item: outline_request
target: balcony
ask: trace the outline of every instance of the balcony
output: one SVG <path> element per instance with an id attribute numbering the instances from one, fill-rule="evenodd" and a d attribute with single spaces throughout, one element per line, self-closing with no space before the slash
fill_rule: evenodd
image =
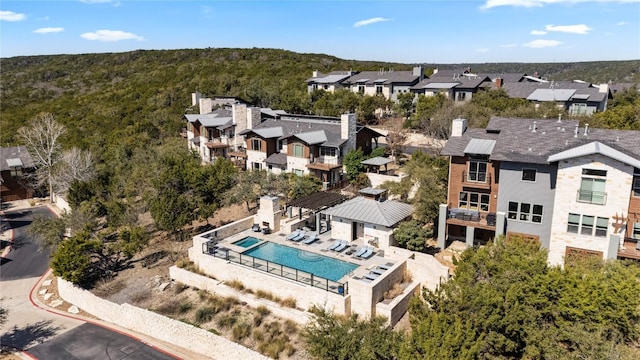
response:
<path id="1" fill-rule="evenodd" d="M 209 139 L 204 145 L 211 149 L 222 148 L 227 148 L 230 146 L 229 143 L 228 138 L 224 137 L 225 138 L 217 138 Z"/>
<path id="2" fill-rule="evenodd" d="M 631 259 L 640 260 L 640 239 L 624 238 L 623 247 L 618 250 L 617 258 L 621 259 Z"/>
<path id="3" fill-rule="evenodd" d="M 342 166 L 342 158 L 323 156 L 319 156 L 321 157 L 316 157 L 310 160 L 310 163 L 306 165 L 307 168 L 317 170 L 321 170 L 328 171 Z"/>
<path id="4" fill-rule="evenodd" d="M 489 173 L 477 172 L 472 172 L 462 171 L 462 177 L 461 181 L 463 186 L 478 188 L 485 189 L 491 189 L 491 176 Z"/>
<path id="5" fill-rule="evenodd" d="M 588 203 L 600 205 L 605 205 L 606 201 L 607 193 L 600 191 L 595 191 L 579 189 L 577 192 L 577 196 L 576 201 L 583 203 Z"/>
<path id="6" fill-rule="evenodd" d="M 496 227 L 496 214 L 492 212 L 484 212 L 458 208 L 448 208 L 446 224 L 449 224 L 465 226 L 472 226 L 478 228 L 491 230 L 495 231 Z"/>
<path id="7" fill-rule="evenodd" d="M 229 157 L 232 157 L 245 158 L 247 157 L 246 150 L 247 149 L 241 148 L 238 149 L 233 151 L 229 151 L 228 154 Z"/>

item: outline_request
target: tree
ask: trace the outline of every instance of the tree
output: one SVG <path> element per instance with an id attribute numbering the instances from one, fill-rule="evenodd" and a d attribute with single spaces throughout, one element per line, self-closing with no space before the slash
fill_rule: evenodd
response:
<path id="1" fill-rule="evenodd" d="M 394 106 L 394 112 L 398 115 L 404 118 L 408 118 L 411 114 L 413 109 L 414 104 L 413 103 L 415 98 L 415 94 L 410 92 L 402 93 L 397 95 L 397 100 Z"/>
<path id="2" fill-rule="evenodd" d="M 63 152 L 62 153 L 53 173 L 53 178 L 54 188 L 57 193 L 67 193 L 68 190 L 74 182 L 87 182 L 93 179 L 95 175 L 94 162 L 93 156 L 91 152 L 74 147 Z"/>
<path id="3" fill-rule="evenodd" d="M 305 175 L 303 176 L 292 176 L 290 184 L 289 197 L 288 195 L 289 200 L 293 200 L 302 197 L 315 193 L 321 190 L 322 184 L 318 178 L 312 175 Z"/>
<path id="4" fill-rule="evenodd" d="M 61 242 L 52 256 L 51 266 L 54 274 L 77 285 L 85 287 L 90 286 L 99 276 L 97 269 L 93 264 L 93 256 L 101 250 L 103 245 L 100 241 L 92 239 L 91 234 L 85 231 L 83 231 Z"/>
<path id="5" fill-rule="evenodd" d="M 25 144 L 36 164 L 36 185 L 41 186 L 47 183 L 50 199 L 52 199 L 54 180 L 54 168 L 59 160 L 61 149 L 60 137 L 66 132 L 66 128 L 61 124 L 57 122 L 52 114 L 48 113 L 40 113 L 27 127 L 23 127 L 18 130 L 18 134 L 20 138 Z"/>
<path id="6" fill-rule="evenodd" d="M 55 246 L 64 240 L 67 226 L 66 221 L 62 218 L 55 217 L 53 218 L 45 218 L 41 216 L 35 216 L 27 231 L 36 241 L 41 249 L 50 246 Z"/>
<path id="7" fill-rule="evenodd" d="M 413 251 L 425 251 L 426 247 L 426 240 L 432 237 L 433 232 L 425 228 L 423 224 L 415 220 L 401 222 L 393 233 L 394 238 L 400 246 Z"/>
<path id="8" fill-rule="evenodd" d="M 578 262 L 563 269 L 547 266 L 547 252 L 536 243 L 516 238 L 507 241 L 502 237 L 485 247 L 468 249 L 463 253 L 454 277 L 433 291 L 423 290 L 422 296 L 413 300 L 410 306 L 412 333 L 405 339 L 400 352 L 400 359 L 490 359 L 631 359 L 635 357 L 609 357 L 614 353 L 623 354 L 634 353 L 625 350 L 628 344 L 638 341 L 640 334 L 640 267 L 636 264 L 627 264 L 620 262 Z"/>
<path id="9" fill-rule="evenodd" d="M 362 320 L 355 314 L 349 317 L 336 316 L 324 309 L 314 307 L 311 311 L 313 315 L 312 319 L 305 328 L 302 334 L 306 342 L 309 353 L 317 359 L 363 360 L 370 359 L 396 359 L 402 337 L 401 333 L 389 330 L 385 326 L 386 319 L 379 317 L 366 320 Z"/>
<path id="10" fill-rule="evenodd" d="M 394 161 L 395 165 L 397 156 L 403 153 L 408 136 L 405 130 L 401 130 L 399 131 L 389 131 L 386 137 L 387 144 L 387 148 L 391 155 Z"/>
<path id="11" fill-rule="evenodd" d="M 347 174 L 347 179 L 351 182 L 355 181 L 359 174 L 366 170 L 366 166 L 361 163 L 365 158 L 364 154 L 361 148 L 359 148 L 355 150 L 349 150 L 345 156 L 343 161 Z"/>

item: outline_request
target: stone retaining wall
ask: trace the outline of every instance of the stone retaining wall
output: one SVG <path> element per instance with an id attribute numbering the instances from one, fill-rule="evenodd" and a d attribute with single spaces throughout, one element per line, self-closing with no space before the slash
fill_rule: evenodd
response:
<path id="1" fill-rule="evenodd" d="M 245 294 L 225 285 L 220 281 L 182 269 L 173 265 L 169 270 L 170 278 L 175 281 L 193 287 L 207 291 L 223 297 L 235 297 L 252 307 L 265 306 L 276 316 L 284 319 L 288 319 L 300 324 L 306 324 L 309 319 L 308 313 L 295 309 L 283 307 L 271 301 L 264 299 L 257 298 L 251 294 Z"/>
<path id="2" fill-rule="evenodd" d="M 270 359 L 261 354 L 200 328 L 127 304 L 120 305 L 103 299 L 94 295 L 90 292 L 80 288 L 67 281 L 58 278 L 58 290 L 61 297 L 66 301 L 75 305 L 81 309 L 101 319 L 119 326 L 207 356 L 214 356 L 219 353 L 227 360 L 261 359 Z"/>

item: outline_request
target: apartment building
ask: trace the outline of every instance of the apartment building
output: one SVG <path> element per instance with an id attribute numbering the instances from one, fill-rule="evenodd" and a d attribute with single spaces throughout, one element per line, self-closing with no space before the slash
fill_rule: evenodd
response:
<path id="1" fill-rule="evenodd" d="M 549 264 L 563 264 L 566 256 L 573 254 L 591 254 L 605 259 L 626 258 L 640 259 L 640 139 L 640 131 L 593 129 L 586 126 L 580 129 L 578 121 L 504 118 L 493 117 L 485 129 L 466 128 L 466 119 L 454 119 L 451 137 L 441 153 L 450 156 L 450 172 L 447 204 L 441 204 L 439 223 L 439 246 L 444 248 L 447 240 L 463 240 L 469 245 L 486 242 L 497 235 L 516 236 L 536 241 L 549 250 Z"/>

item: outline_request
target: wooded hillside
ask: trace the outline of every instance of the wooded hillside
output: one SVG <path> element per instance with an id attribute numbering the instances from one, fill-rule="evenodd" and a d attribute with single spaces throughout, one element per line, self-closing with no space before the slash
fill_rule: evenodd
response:
<path id="1" fill-rule="evenodd" d="M 309 103 L 304 80 L 310 77 L 313 70 L 324 72 L 335 70 L 375 70 L 392 67 L 396 71 L 411 69 L 414 64 L 404 64 L 345 60 L 322 54 L 302 54 L 276 49 L 207 49 L 139 51 L 120 53 L 33 56 L 2 59 L 1 94 L 2 142 L 4 146 L 16 143 L 15 132 L 23 123 L 43 111 L 50 112 L 69 129 L 64 142 L 85 148 L 98 147 L 106 142 L 122 140 L 124 134 L 141 131 L 171 133 L 177 134 L 181 126 L 180 118 L 190 103 L 190 92 L 199 91 L 206 95 L 238 96 L 257 105 L 294 111 L 311 107 L 299 105 Z M 610 80 L 627 82 L 639 79 L 640 61 L 534 64 L 471 64 L 473 71 L 510 72 L 516 71 L 531 73 L 536 70 L 550 79 Z M 426 73 L 430 73 L 432 66 L 427 65 Z M 459 65 L 441 65 L 452 68 Z"/>

